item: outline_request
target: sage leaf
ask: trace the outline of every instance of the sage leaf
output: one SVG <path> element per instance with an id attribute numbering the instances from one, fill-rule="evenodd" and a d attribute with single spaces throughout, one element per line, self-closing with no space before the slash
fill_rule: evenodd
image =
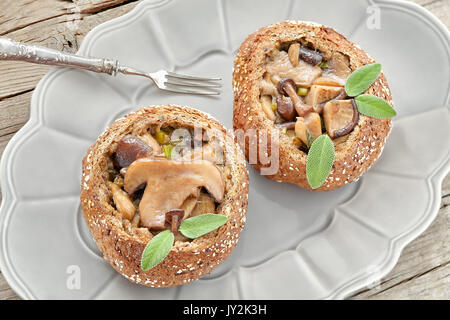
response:
<path id="1" fill-rule="evenodd" d="M 306 173 L 308 181 L 312 189 L 317 189 L 323 184 L 330 173 L 334 160 L 335 154 L 334 145 L 331 139 L 328 135 L 324 134 L 314 140 L 309 150 L 307 158 Z"/>
<path id="2" fill-rule="evenodd" d="M 223 215 L 215 214 L 203 214 L 198 216 L 186 219 L 180 224 L 179 230 L 183 235 L 191 239 L 195 239 L 216 229 L 226 223 L 227 217 Z"/>
<path id="3" fill-rule="evenodd" d="M 396 115 L 396 112 L 389 103 L 387 103 L 384 99 L 371 95 L 364 94 L 357 97 L 355 99 L 358 109 L 360 113 L 370 117 L 382 119 L 392 117 Z"/>
<path id="4" fill-rule="evenodd" d="M 169 253 L 173 245 L 174 241 L 174 236 L 172 232 L 167 230 L 158 234 L 154 237 L 150 241 L 145 248 L 142 254 L 141 261 L 141 267 L 144 272 L 154 267 L 164 260 Z"/>
<path id="5" fill-rule="evenodd" d="M 345 85 L 345 90 L 348 96 L 355 97 L 361 94 L 367 90 L 375 81 L 378 77 L 381 72 L 381 64 L 377 63 L 366 65 L 354 71 L 348 78 Z"/>

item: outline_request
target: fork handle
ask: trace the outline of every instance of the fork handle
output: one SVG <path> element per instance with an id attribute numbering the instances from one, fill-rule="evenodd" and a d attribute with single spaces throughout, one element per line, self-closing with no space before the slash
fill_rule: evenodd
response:
<path id="1" fill-rule="evenodd" d="M 111 75 L 116 74 L 118 69 L 118 61 L 98 58 L 90 58 L 72 54 L 65 53 L 44 47 L 17 42 L 8 38 L 0 37 L 0 60 L 6 60 L 23 61 L 38 64 L 42 64 L 56 66 L 65 66 L 93 71 L 99 73 L 105 73 Z"/>

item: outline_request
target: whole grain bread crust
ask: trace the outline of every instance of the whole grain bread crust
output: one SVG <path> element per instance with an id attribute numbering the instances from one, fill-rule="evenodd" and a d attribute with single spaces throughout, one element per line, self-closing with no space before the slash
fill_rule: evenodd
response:
<path id="1" fill-rule="evenodd" d="M 171 105 L 148 107 L 129 114 L 125 117 L 114 122 L 88 150 L 82 164 L 81 198 L 81 206 L 86 223 L 105 259 L 120 273 L 129 280 L 142 285 L 154 287 L 167 287 L 189 283 L 212 271 L 229 255 L 237 243 L 239 235 L 245 224 L 248 198 L 248 174 L 243 153 L 235 142 L 232 133 L 228 132 L 219 122 L 207 115 L 194 109 Z M 225 184 L 225 194 L 223 202 L 217 207 L 217 213 L 228 216 L 226 224 L 214 231 L 190 242 L 177 241 L 168 255 L 161 264 L 147 271 L 141 270 L 141 255 L 151 236 L 140 228 L 133 228 L 131 232 L 124 227 L 120 213 L 116 211 L 112 205 L 112 196 L 106 184 L 107 178 L 107 158 L 114 152 L 117 142 L 128 134 L 139 134 L 151 126 L 164 123 L 176 126 L 195 126 L 214 131 L 216 135 L 220 135 L 223 143 L 225 162 L 224 174 Z"/>
<path id="2" fill-rule="evenodd" d="M 329 57 L 333 52 L 339 52 L 349 57 L 351 70 L 355 70 L 361 66 L 376 62 L 359 47 L 331 28 L 310 22 L 294 21 L 287 21 L 261 28 L 252 34 L 243 42 L 235 59 L 233 77 L 234 103 L 233 125 L 235 130 L 239 129 L 246 130 L 251 129 L 271 131 L 274 127 L 274 122 L 267 118 L 262 108 L 259 99 L 259 83 L 263 75 L 266 54 L 280 43 L 295 41 L 302 39 L 312 44 L 323 53 L 325 58 Z M 361 115 L 358 124 L 345 140 L 335 144 L 336 153 L 333 168 L 329 176 L 321 187 L 315 191 L 328 191 L 357 180 L 380 156 L 391 128 L 391 119 L 376 119 Z M 311 189 L 306 178 L 306 154 L 296 148 L 287 136 L 281 134 L 278 144 L 279 152 L 279 169 L 277 173 L 266 177 L 277 181 L 292 183 L 306 189 Z M 365 93 L 374 95 L 386 100 L 389 104 L 393 104 L 390 90 L 383 72 L 372 86 Z M 259 161 L 251 164 L 258 170 L 266 166 Z M 247 159 L 249 155 L 249 144 L 244 146 Z M 268 149 L 272 148 L 269 143 Z"/>

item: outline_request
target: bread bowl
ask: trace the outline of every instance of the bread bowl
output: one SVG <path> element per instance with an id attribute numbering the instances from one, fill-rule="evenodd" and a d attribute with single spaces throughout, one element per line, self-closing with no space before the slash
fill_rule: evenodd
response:
<path id="1" fill-rule="evenodd" d="M 251 129 L 279 134 L 279 139 L 274 140 L 279 154 L 278 170 L 266 177 L 281 182 L 287 182 L 311 190 L 306 174 L 308 146 L 308 139 L 306 132 L 314 138 L 322 134 L 328 134 L 333 140 L 335 151 L 334 162 L 330 173 L 322 185 L 315 191 L 326 191 L 334 189 L 357 180 L 380 156 L 391 128 L 391 118 L 378 119 L 359 114 L 355 105 L 347 96 L 344 88 L 346 80 L 351 73 L 361 67 L 376 62 L 359 47 L 331 28 L 314 23 L 297 21 L 287 21 L 261 28 L 247 38 L 242 44 L 235 59 L 233 77 L 234 102 L 233 125 L 235 130 L 247 131 Z M 392 106 L 391 91 L 382 72 L 377 79 L 364 93 L 381 98 Z M 252 165 L 259 170 L 269 166 L 258 159 Z M 244 143 L 243 147 L 248 160 L 250 144 Z M 268 146 L 269 151 L 274 146 Z"/>
<path id="2" fill-rule="evenodd" d="M 209 273 L 227 257 L 235 246 L 245 223 L 248 197 L 248 176 L 243 153 L 235 143 L 232 135 L 216 120 L 198 110 L 172 105 L 164 105 L 140 109 L 113 123 L 88 150 L 82 164 L 81 205 L 86 223 L 105 259 L 120 273 L 129 280 L 142 285 L 154 287 L 167 287 L 189 283 Z M 179 209 L 182 207 L 184 216 L 178 216 L 174 210 L 170 216 L 186 219 L 187 215 L 193 216 L 209 213 L 227 216 L 227 221 L 223 226 L 192 241 L 176 232 L 174 244 L 166 258 L 158 265 L 145 272 L 141 267 L 141 258 L 144 248 L 155 235 L 166 229 L 170 229 L 174 222 L 158 219 L 170 209 Z M 182 142 L 187 142 L 186 146 L 199 142 L 202 149 L 178 148 Z M 183 129 L 186 135 L 182 137 L 176 129 Z M 171 149 L 171 155 L 167 156 L 167 149 Z M 214 144 L 215 149 L 207 148 Z"/>

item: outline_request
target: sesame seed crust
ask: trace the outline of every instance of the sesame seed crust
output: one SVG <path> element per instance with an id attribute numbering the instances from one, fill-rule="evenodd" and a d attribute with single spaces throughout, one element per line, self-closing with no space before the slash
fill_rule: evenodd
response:
<path id="1" fill-rule="evenodd" d="M 262 108 L 259 98 L 259 83 L 263 76 L 266 54 L 275 48 L 282 42 L 289 42 L 303 39 L 312 44 L 323 53 L 325 58 L 329 57 L 334 52 L 339 52 L 349 57 L 351 70 L 355 70 L 364 65 L 376 62 L 359 47 L 331 28 L 314 23 L 298 21 L 287 21 L 261 28 L 253 33 L 242 43 L 234 63 L 233 82 L 234 102 L 233 125 L 234 129 L 249 130 L 247 129 L 265 130 L 270 133 L 274 126 L 273 120 L 268 119 Z M 377 119 L 365 116 L 361 114 L 357 125 L 349 135 L 335 140 L 335 160 L 332 171 L 323 185 L 314 191 L 328 191 L 357 180 L 380 156 L 392 126 L 391 119 Z M 306 163 L 307 155 L 302 151 L 298 150 L 292 142 L 286 135 L 281 134 L 278 144 L 279 152 L 279 172 L 266 177 L 273 180 L 295 184 L 305 189 L 311 189 L 306 177 Z M 389 104 L 393 105 L 391 93 L 384 74 L 382 72 L 376 82 L 364 93 L 374 95 L 386 100 Z M 258 162 L 252 166 L 259 170 L 269 165 Z M 249 144 L 244 147 L 247 160 L 249 153 Z M 267 149 L 271 148 L 270 143 Z"/>
<path id="2" fill-rule="evenodd" d="M 222 262 L 231 253 L 238 241 L 239 235 L 245 224 L 248 199 L 248 174 L 245 163 L 245 158 L 239 146 L 235 143 L 233 134 L 225 129 L 219 122 L 203 112 L 182 106 L 164 105 L 145 108 L 129 114 L 125 117 L 114 122 L 87 151 L 82 164 L 82 175 L 80 200 L 84 218 L 92 235 L 104 257 L 119 273 L 132 282 L 151 287 L 168 287 L 190 283 L 209 273 Z M 112 197 L 109 189 L 106 185 L 107 159 L 115 150 L 118 141 L 128 134 L 138 134 L 152 126 L 161 123 L 182 127 L 197 126 L 215 134 L 224 149 L 225 169 L 224 167 L 225 191 L 224 200 L 217 208 L 216 213 L 225 215 L 229 218 L 222 227 L 190 242 L 177 241 L 167 257 L 157 266 L 147 271 L 141 269 L 141 255 L 151 236 L 145 228 L 132 228 L 131 232 L 124 228 L 121 214 L 111 206 Z"/>

